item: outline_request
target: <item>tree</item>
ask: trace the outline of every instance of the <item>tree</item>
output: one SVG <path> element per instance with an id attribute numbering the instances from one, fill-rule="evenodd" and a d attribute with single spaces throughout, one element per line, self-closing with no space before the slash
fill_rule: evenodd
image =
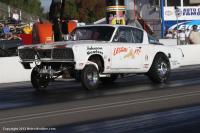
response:
<path id="1" fill-rule="evenodd" d="M 2 2 L 11 6 L 15 8 L 20 9 L 28 13 L 34 14 L 35 15 L 42 16 L 43 14 L 43 7 L 42 9 L 40 0 L 0 0 L 0 2 Z"/>
<path id="2" fill-rule="evenodd" d="M 65 6 L 65 16 L 67 16 L 72 19 L 76 19 L 83 22 L 90 23 L 102 18 L 105 16 L 105 0 L 67 0 Z"/>
<path id="3" fill-rule="evenodd" d="M 79 19 L 79 15 L 78 11 L 79 13 L 78 6 L 76 0 L 71 0 L 69 1 L 70 0 L 66 1 L 65 8 L 64 16 L 65 16 L 70 19 Z"/>

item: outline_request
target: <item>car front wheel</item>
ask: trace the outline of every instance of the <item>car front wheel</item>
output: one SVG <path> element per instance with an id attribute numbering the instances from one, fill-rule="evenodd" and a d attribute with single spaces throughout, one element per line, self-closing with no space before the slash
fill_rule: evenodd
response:
<path id="1" fill-rule="evenodd" d="M 81 72 L 81 82 L 84 88 L 86 88 L 88 90 L 93 90 L 98 88 L 99 84 L 99 72 L 97 68 L 93 65 L 87 65 Z"/>
<path id="2" fill-rule="evenodd" d="M 31 75 L 31 81 L 32 85 L 36 90 L 37 91 L 44 91 L 45 89 L 48 85 L 50 80 L 49 75 L 45 74 L 41 74 L 39 73 L 39 69 L 40 68 L 36 67 L 34 68 L 33 69 Z"/>

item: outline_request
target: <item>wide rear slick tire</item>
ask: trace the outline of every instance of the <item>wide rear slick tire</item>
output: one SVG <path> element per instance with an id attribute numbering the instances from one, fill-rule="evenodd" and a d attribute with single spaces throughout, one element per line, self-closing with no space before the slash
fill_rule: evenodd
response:
<path id="1" fill-rule="evenodd" d="M 170 64 L 167 58 L 168 57 L 166 57 L 163 55 L 157 55 L 154 60 L 152 65 L 148 73 L 147 74 L 147 75 L 150 79 L 152 82 L 157 83 L 164 83 L 168 81 L 170 76 Z"/>
<path id="2" fill-rule="evenodd" d="M 81 82 L 84 88 L 88 90 L 93 90 L 98 88 L 99 84 L 99 70 L 93 65 L 87 65 L 81 72 Z"/>
<path id="3" fill-rule="evenodd" d="M 39 68 L 35 67 L 35 69 L 34 67 L 31 73 L 31 81 L 33 88 L 35 88 L 36 91 L 45 91 L 46 89 L 45 88 L 49 85 L 49 81 L 50 81 L 49 75 L 46 74 L 42 75 L 38 72 Z"/>

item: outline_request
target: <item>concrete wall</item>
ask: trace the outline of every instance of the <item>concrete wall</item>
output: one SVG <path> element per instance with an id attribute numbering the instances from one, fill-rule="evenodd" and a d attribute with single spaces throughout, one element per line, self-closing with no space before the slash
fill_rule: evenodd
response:
<path id="1" fill-rule="evenodd" d="M 174 46 L 179 48 L 182 49 L 184 56 L 184 58 L 182 62 L 182 66 L 193 65 L 200 65 L 200 44 L 195 44 L 197 45 L 182 45 Z"/>
<path id="2" fill-rule="evenodd" d="M 23 68 L 23 67 L 19 62 L 19 57 L 6 57 L 4 58 L 0 58 L 0 83 L 18 82 L 25 81 L 30 81 L 30 78 L 31 70 L 27 70 Z"/>
<path id="3" fill-rule="evenodd" d="M 159 42 L 165 45 L 170 45 L 168 46 L 177 45 L 177 39 L 159 39 Z"/>
<path id="4" fill-rule="evenodd" d="M 176 47 L 182 49 L 184 56 L 183 63 L 182 61 L 182 66 L 193 65 L 200 65 L 200 44 L 190 45 L 192 44 L 184 45 L 177 45 L 177 39 L 160 39 L 159 42 L 164 44 L 164 45 Z"/>
<path id="5" fill-rule="evenodd" d="M 0 58 L 0 83 L 20 82 L 23 81 L 30 81 L 31 70 L 27 70 L 23 68 L 23 67 L 19 62 L 19 58 L 17 57 L 7 57 L 5 58 Z M 173 39 L 169 40 L 170 39 L 165 40 L 167 39 L 163 40 L 162 40 L 165 45 L 172 45 L 172 46 L 170 47 L 178 48 L 182 49 L 182 50 L 184 54 L 184 58 L 182 62 L 182 66 L 195 65 L 200 65 L 200 44 L 198 45 L 178 45 L 178 46 L 174 43 L 177 41 Z"/>

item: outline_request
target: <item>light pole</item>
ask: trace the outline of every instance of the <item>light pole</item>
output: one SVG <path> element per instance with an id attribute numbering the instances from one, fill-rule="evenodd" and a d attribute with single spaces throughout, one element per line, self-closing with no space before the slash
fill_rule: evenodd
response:
<path id="1" fill-rule="evenodd" d="M 164 7 L 165 3 L 164 5 L 164 0 L 162 0 L 160 1 L 160 5 L 161 11 L 160 9 L 161 13 L 160 11 L 161 16 L 160 14 L 161 18 L 161 26 L 162 24 L 161 28 L 162 26 L 161 35 L 162 39 L 164 36 L 165 25 L 164 22 Z"/>
<path id="2" fill-rule="evenodd" d="M 181 12 L 182 14 L 181 10 L 182 9 L 180 9 L 176 6 L 174 7 L 175 11 L 176 19 L 177 27 L 176 25 L 177 29 L 176 28 L 177 36 L 177 45 L 179 45 L 179 41 L 178 34 L 179 30 L 178 32 L 179 28 L 178 21 L 178 17 L 181 16 Z"/>

